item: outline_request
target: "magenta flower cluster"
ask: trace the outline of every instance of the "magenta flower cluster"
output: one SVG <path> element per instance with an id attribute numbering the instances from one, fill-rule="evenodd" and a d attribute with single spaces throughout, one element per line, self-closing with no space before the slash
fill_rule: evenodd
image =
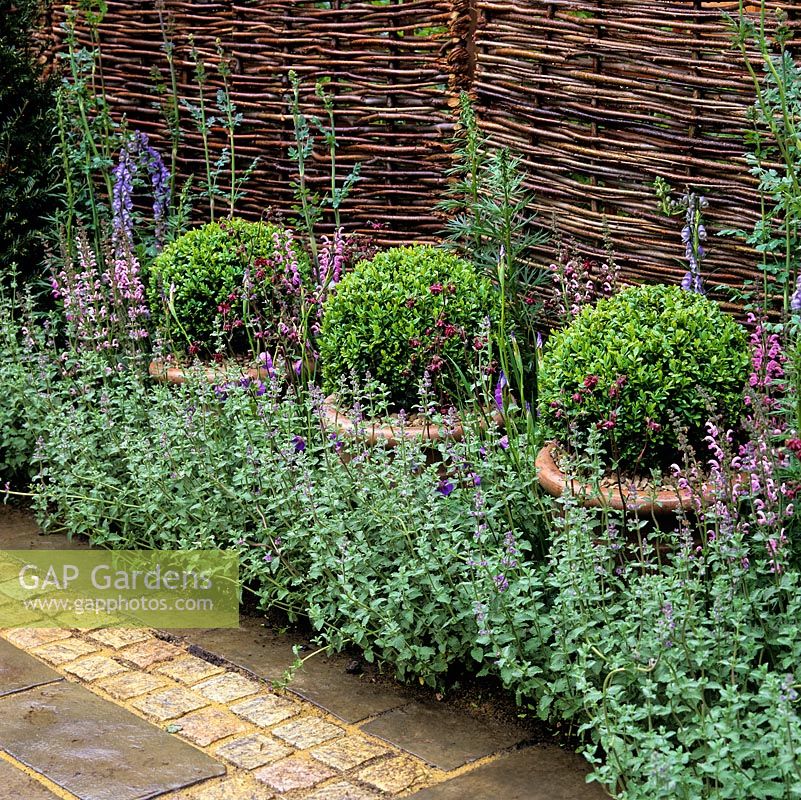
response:
<path id="1" fill-rule="evenodd" d="M 762 403 L 769 406 L 774 405 L 776 401 L 772 395 L 783 391 L 782 380 L 785 374 L 786 356 L 783 351 L 780 335 L 776 332 L 769 332 L 763 321 L 756 318 L 753 314 L 748 314 L 748 322 L 753 328 L 750 338 L 752 356 L 751 361 L 752 365 L 748 383 L 752 390 L 758 393 Z M 750 405 L 754 399 L 751 395 L 746 395 L 746 403 Z"/>
<path id="2" fill-rule="evenodd" d="M 799 489 L 787 476 L 791 460 L 801 454 L 801 443 L 796 432 L 788 428 L 788 418 L 782 414 L 784 366 L 787 360 L 783 352 L 779 335 L 766 332 L 764 325 L 752 319 L 752 373 L 749 381 L 748 414 L 744 422 L 746 439 L 738 444 L 732 430 L 722 431 L 711 421 L 707 423 L 706 444 L 710 453 L 704 466 L 694 464 L 682 471 L 674 464 L 679 489 L 691 495 L 696 513 L 709 529 L 706 536 L 733 559 L 738 551 L 737 542 L 745 543 L 748 554 L 736 556 L 742 570 L 751 569 L 755 554 L 754 546 L 763 547 L 767 571 L 776 575 L 782 575 L 789 553 L 788 526 L 795 516 L 794 501 Z M 784 438 L 786 447 L 778 446 Z"/>
<path id="3" fill-rule="evenodd" d="M 557 316 L 561 320 L 568 322 L 579 314 L 584 307 L 595 304 L 599 299 L 611 297 L 618 289 L 619 281 L 619 268 L 611 257 L 600 263 L 567 251 L 563 246 L 559 251 L 557 261 L 550 265 L 552 284 L 550 295 L 546 301 L 546 309 Z"/>

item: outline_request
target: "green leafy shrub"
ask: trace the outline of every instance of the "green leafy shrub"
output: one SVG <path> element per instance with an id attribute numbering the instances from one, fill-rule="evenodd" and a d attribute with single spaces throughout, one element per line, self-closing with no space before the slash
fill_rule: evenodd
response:
<path id="1" fill-rule="evenodd" d="M 54 105 L 52 80 L 44 80 L 32 48 L 34 31 L 42 7 L 38 0 L 23 0 L 14 3 L 0 2 L 0 210 L 0 259 L 6 278 L 10 273 L 9 267 L 15 263 L 22 277 L 40 276 L 43 255 L 42 236 L 47 227 L 43 220 L 44 215 L 51 212 L 54 200 L 54 187 L 58 182 L 57 167 L 53 149 Z"/>
<path id="2" fill-rule="evenodd" d="M 151 308 L 156 309 L 168 306 L 164 321 L 169 335 L 187 343 L 209 347 L 217 316 L 229 314 L 229 306 L 243 300 L 242 286 L 247 272 L 251 281 L 265 288 L 284 278 L 283 271 L 291 269 L 290 259 L 298 271 L 303 269 L 304 259 L 292 241 L 290 232 L 272 224 L 234 218 L 217 223 L 210 223 L 189 231 L 167 246 L 152 264 L 148 291 Z M 233 319 L 243 322 L 239 309 L 233 309 Z"/>
<path id="3" fill-rule="evenodd" d="M 608 454 L 624 468 L 663 466 L 676 458 L 679 443 L 677 425 L 687 428 L 691 441 L 699 441 L 704 436 L 703 427 L 710 415 L 719 415 L 724 424 L 736 423 L 743 408 L 743 390 L 748 372 L 749 357 L 744 329 L 705 297 L 672 286 L 635 286 L 584 310 L 569 327 L 551 336 L 543 362 L 540 401 L 542 415 L 551 435 L 561 442 L 585 445 L 592 431 L 599 431 L 608 444 Z"/>
<path id="4" fill-rule="evenodd" d="M 29 480 L 37 439 L 44 424 L 43 420 L 49 406 L 52 384 L 61 366 L 53 356 L 52 332 L 56 321 L 51 314 L 35 310 L 31 295 L 0 291 L 0 382 L 5 390 L 0 398 L 0 481 L 23 487 Z"/>
<path id="5" fill-rule="evenodd" d="M 395 247 L 357 265 L 342 281 L 325 303 L 319 346 L 323 367 L 324 389 L 335 392 L 353 371 L 362 381 L 368 373 L 387 387 L 390 401 L 397 405 L 407 405 L 417 398 L 419 384 L 427 371 L 441 399 L 451 396 L 457 387 L 456 368 L 466 373 L 475 361 L 475 350 L 488 334 L 487 320 L 496 317 L 497 299 L 492 284 L 465 260 L 430 246 Z"/>

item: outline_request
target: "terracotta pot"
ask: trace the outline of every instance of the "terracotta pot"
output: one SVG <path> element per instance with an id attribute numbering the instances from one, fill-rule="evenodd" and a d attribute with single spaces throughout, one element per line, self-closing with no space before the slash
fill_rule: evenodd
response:
<path id="1" fill-rule="evenodd" d="M 263 368 L 247 368 L 240 365 L 229 364 L 220 364 L 208 365 L 201 370 L 207 381 L 212 384 L 223 383 L 234 375 L 251 378 L 255 380 L 268 378 L 268 371 Z M 165 361 L 157 359 L 150 362 L 148 370 L 151 377 L 158 381 L 180 385 L 190 380 L 190 376 L 197 371 L 195 367 L 184 367 L 172 365 Z"/>
<path id="2" fill-rule="evenodd" d="M 687 490 L 681 490 L 677 487 L 661 487 L 656 492 L 649 485 L 639 488 L 636 495 L 626 487 L 624 481 L 619 485 L 613 481 L 601 482 L 599 487 L 572 478 L 571 483 L 571 491 L 585 507 L 605 507 L 620 511 L 625 509 L 643 517 L 664 516 L 675 513 L 679 509 L 690 510 L 694 509 L 694 495 Z M 541 487 L 551 496 L 558 497 L 562 495 L 566 487 L 568 478 L 559 468 L 553 456 L 558 447 L 558 443 L 550 442 L 541 449 L 536 460 L 537 476 Z M 712 493 L 704 487 L 701 500 L 704 505 L 713 501 Z"/>
<path id="3" fill-rule="evenodd" d="M 459 423 L 454 430 L 446 434 L 440 426 L 428 422 L 424 424 L 407 424 L 402 427 L 399 423 L 397 414 L 392 414 L 388 420 L 364 420 L 362 424 L 366 432 L 366 441 L 370 446 L 382 443 L 391 448 L 396 447 L 400 439 L 411 441 L 422 441 L 434 444 L 444 439 L 459 441 L 465 434 Z M 356 438 L 355 425 L 346 412 L 339 407 L 337 395 L 332 394 L 325 398 L 322 409 L 324 422 L 327 429 L 345 438 Z M 491 416 L 498 425 L 503 425 L 503 415 L 496 410 Z"/>

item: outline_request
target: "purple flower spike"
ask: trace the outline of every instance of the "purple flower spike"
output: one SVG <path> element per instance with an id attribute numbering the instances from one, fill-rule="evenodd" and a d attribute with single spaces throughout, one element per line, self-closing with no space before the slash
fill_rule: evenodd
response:
<path id="1" fill-rule="evenodd" d="M 119 253 L 131 249 L 133 242 L 133 204 L 132 197 L 135 177 L 139 167 L 144 167 L 150 178 L 153 197 L 153 212 L 156 242 L 159 249 L 163 245 L 167 230 L 167 216 L 170 200 L 170 172 L 166 167 L 160 154 L 150 144 L 146 134 L 136 131 L 131 138 L 122 148 L 117 166 L 113 170 L 115 180 L 112 195 L 112 210 L 113 214 L 112 235 L 115 250 Z"/>
<path id="2" fill-rule="evenodd" d="M 494 394 L 495 403 L 498 411 L 503 412 L 503 390 L 508 384 L 508 382 L 504 372 L 501 370 L 495 389 Z"/>
<path id="3" fill-rule="evenodd" d="M 790 302 L 790 308 L 793 313 L 801 313 L 801 273 L 796 280 L 796 288 Z"/>
<path id="4" fill-rule="evenodd" d="M 509 448 L 509 442 L 508 437 L 509 436 L 505 435 L 499 440 L 499 445 L 501 449 L 505 450 Z"/>
<path id="5" fill-rule="evenodd" d="M 304 452 L 306 448 L 306 442 L 304 438 L 296 434 L 293 438 L 294 449 L 296 453 Z"/>
<path id="6" fill-rule="evenodd" d="M 681 284 L 681 288 L 686 291 L 693 292 L 699 294 L 705 294 L 701 277 L 696 271 L 688 271 L 682 280 Z"/>
<path id="7" fill-rule="evenodd" d="M 272 359 L 269 353 L 265 351 L 261 353 L 259 357 L 263 364 L 270 378 L 275 378 L 275 373 L 274 364 Z"/>
<path id="8" fill-rule="evenodd" d="M 452 482 L 448 481 L 441 481 L 438 486 L 437 489 L 442 495 L 446 497 L 450 495 L 454 490 L 455 486 Z"/>

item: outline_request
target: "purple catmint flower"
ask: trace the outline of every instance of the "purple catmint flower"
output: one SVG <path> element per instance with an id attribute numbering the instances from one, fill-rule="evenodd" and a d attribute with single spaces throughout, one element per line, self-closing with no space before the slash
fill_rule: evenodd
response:
<path id="1" fill-rule="evenodd" d="M 440 482 L 436 490 L 445 497 L 449 496 L 454 490 L 455 486 L 451 481 L 444 480 Z"/>
<path id="2" fill-rule="evenodd" d="M 306 442 L 304 438 L 298 435 L 294 435 L 292 439 L 295 453 L 305 452 L 306 447 Z"/>
<path id="3" fill-rule="evenodd" d="M 508 435 L 503 435 L 500 439 L 498 443 L 502 450 L 507 450 L 509 447 L 509 442 Z"/>
<path id="4" fill-rule="evenodd" d="M 795 688 L 795 677 L 792 673 L 788 673 L 783 681 L 781 690 L 779 694 L 779 700 L 783 703 L 793 703 L 798 699 L 799 695 Z"/>
<path id="5" fill-rule="evenodd" d="M 503 593 L 508 589 L 509 585 L 508 579 L 506 577 L 502 572 L 494 576 L 494 582 L 499 592 Z"/>

